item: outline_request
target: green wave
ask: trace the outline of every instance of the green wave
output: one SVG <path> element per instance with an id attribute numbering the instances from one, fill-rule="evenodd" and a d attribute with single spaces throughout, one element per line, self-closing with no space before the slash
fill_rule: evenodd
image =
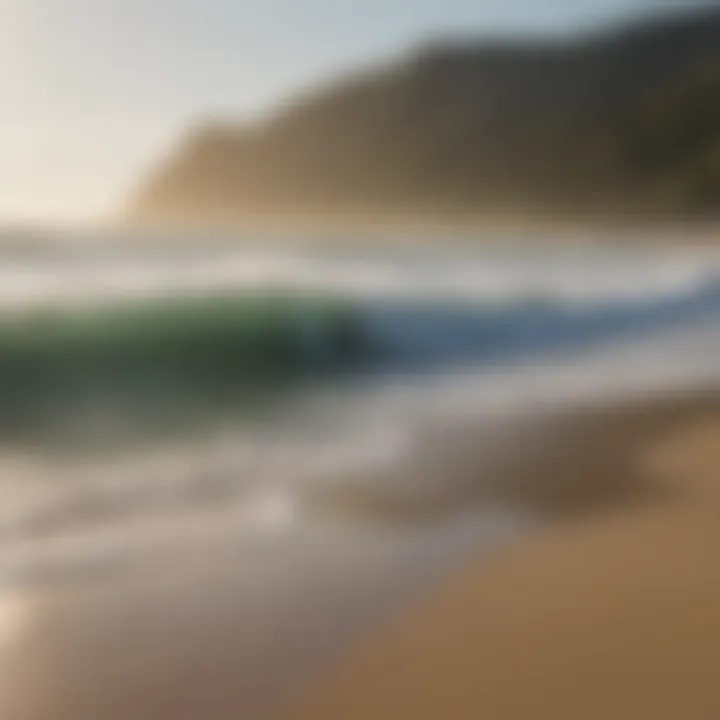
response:
<path id="1" fill-rule="evenodd" d="M 216 294 L 190 297 L 184 296 L 96 304 L 84 308 L 42 307 L 6 315 L 0 322 L 0 428 L 4 438 L 14 438 L 78 427 L 93 417 L 114 418 L 117 423 L 142 427 L 156 419 L 189 422 L 194 413 L 215 412 L 224 408 L 245 409 L 302 381 L 345 372 L 362 362 L 370 346 L 359 312 L 350 304 L 337 299 L 273 294 L 261 295 Z"/>

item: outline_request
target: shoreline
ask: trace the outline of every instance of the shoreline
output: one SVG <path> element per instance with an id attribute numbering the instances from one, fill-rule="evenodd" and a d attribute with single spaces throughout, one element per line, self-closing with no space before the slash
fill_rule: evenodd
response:
<path id="1" fill-rule="evenodd" d="M 480 716 L 500 720 L 534 720 L 702 718 L 720 715 L 715 677 L 720 658 L 720 585 L 712 555 L 720 537 L 714 518 L 720 515 L 720 406 L 716 392 L 697 392 L 570 414 L 556 442 L 533 472 L 525 457 L 508 476 L 511 496 L 546 510 L 557 521 L 499 551 L 489 559 L 469 563 L 446 582 L 351 649 L 341 662 L 287 708 L 286 720 L 390 720 L 396 718 L 463 720 Z"/>
<path id="2" fill-rule="evenodd" d="M 298 550 L 270 568 L 257 548 L 240 554 L 230 546 L 221 563 L 211 547 L 179 558 L 180 562 L 153 577 L 112 583 L 90 592 L 68 588 L 58 594 L 37 592 L 21 598 L 33 611 L 29 630 L 13 603 L 7 612 L 0 602 L 0 631 L 7 613 L 21 620 L 0 649 L 0 714 L 4 720 L 138 720 L 183 720 L 275 717 L 275 708 L 292 708 L 295 696 L 307 697 L 289 717 L 320 719 L 386 717 L 371 706 L 374 688 L 384 688 L 376 679 L 359 704 L 351 692 L 338 698 L 332 689 L 359 678 L 353 661 L 346 673 L 343 658 L 383 651 L 385 627 L 390 637 L 423 612 L 435 614 L 434 606 L 461 581 L 480 584 L 520 562 L 523 555 L 565 536 L 655 508 L 672 507 L 676 499 L 652 478 L 631 471 L 638 448 L 678 426 L 719 407 L 717 398 L 695 393 L 691 396 L 657 398 L 536 418 L 514 441 L 522 449 L 492 469 L 496 481 L 482 486 L 484 495 L 467 497 L 463 486 L 451 497 L 450 512 L 468 500 L 495 502 L 538 512 L 552 522 L 516 536 L 489 551 L 465 550 L 444 560 L 444 571 L 430 579 L 424 554 L 413 551 L 425 564 L 424 579 L 412 588 L 414 568 L 405 566 L 405 579 L 373 596 L 368 587 L 397 572 L 386 560 L 382 542 L 372 551 L 380 554 L 365 566 L 346 562 L 348 546 L 327 548 L 299 572 L 293 560 L 302 557 L 302 538 L 290 540 Z M 475 600 L 451 612 L 457 623 L 478 616 Z M 386 678 L 396 678 L 395 660 L 387 667 L 373 659 L 361 674 L 383 666 Z M 393 524 L 403 527 L 387 497 L 378 500 Z M 267 572 L 279 574 L 282 583 L 268 586 L 275 595 L 263 596 Z M 248 712 L 249 697 L 256 695 L 262 711 Z M 414 710 L 386 716 L 424 718 Z M 426 716 L 464 719 L 467 715 L 430 714 Z M 250 603 L 239 598 L 251 584 Z M 400 665 L 411 676 L 412 663 Z M 336 701 L 349 702 L 349 706 L 331 706 Z M 436 656 L 433 644 L 427 657 Z M 423 688 L 433 688 L 428 677 Z"/>

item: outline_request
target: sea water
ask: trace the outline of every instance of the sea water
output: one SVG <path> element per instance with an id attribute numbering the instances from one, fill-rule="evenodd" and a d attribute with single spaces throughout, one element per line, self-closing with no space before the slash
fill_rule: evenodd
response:
<path id="1" fill-rule="evenodd" d="M 165 599 L 193 598 L 193 624 L 207 599 L 232 596 L 233 630 L 244 641 L 245 681 L 265 688 L 281 686 L 382 613 L 472 553 L 490 550 L 538 521 L 531 509 L 496 502 L 482 490 L 494 457 L 513 450 L 514 432 L 572 408 L 710 385 L 720 377 L 720 253 L 710 248 L 666 246 L 458 243 L 439 237 L 411 244 L 358 237 L 353 245 L 192 241 L 150 246 L 134 238 L 65 238 L 0 251 L 0 365 L 7 399 L 0 441 L 0 585 L 6 598 L 56 588 L 115 588 L 119 596 L 140 579 L 155 580 L 162 569 L 185 578 Z M 419 497 L 437 499 L 442 512 L 413 512 Z M 363 488 L 371 489 L 380 506 L 363 504 Z M 393 499 L 390 512 L 382 507 L 383 492 Z M 460 487 L 459 502 L 445 502 Z"/>
<path id="2" fill-rule="evenodd" d="M 270 534 L 321 521 L 302 503 L 306 486 L 316 483 L 343 483 L 350 477 L 390 483 L 422 476 L 425 483 L 449 482 L 447 456 L 429 457 L 427 436 L 446 424 L 463 422 L 478 428 L 478 453 L 482 452 L 482 426 L 497 426 L 501 419 L 586 402 L 713 381 L 720 370 L 720 253 L 708 248 L 532 245 L 426 242 L 383 245 L 372 238 L 347 246 L 186 243 L 145 246 L 133 239 L 69 243 L 67 239 L 6 249 L 0 253 L 1 357 L 6 382 L 0 462 L 2 492 L 0 581 L 8 584 L 62 573 L 65 556 L 82 564 L 84 550 L 96 565 L 132 552 L 145 554 L 142 538 L 155 546 L 182 538 L 189 518 L 223 511 L 239 529 Z M 301 357 L 303 372 L 270 372 L 266 356 L 259 367 L 241 361 L 278 322 L 291 325 L 291 337 L 271 351 Z M 333 307 L 354 323 L 355 341 L 332 363 Z M 21 372 L 11 377 L 7 358 L 22 341 Z M 170 345 L 188 327 L 195 327 L 184 344 Z M 208 342 L 208 326 L 219 327 L 213 344 Z M 164 300 L 165 314 L 151 311 Z M 182 362 L 194 350 L 190 369 Z M 236 344 L 243 332 L 248 347 Z M 56 388 L 46 381 L 54 372 Z M 218 355 L 225 359 L 221 376 Z"/>

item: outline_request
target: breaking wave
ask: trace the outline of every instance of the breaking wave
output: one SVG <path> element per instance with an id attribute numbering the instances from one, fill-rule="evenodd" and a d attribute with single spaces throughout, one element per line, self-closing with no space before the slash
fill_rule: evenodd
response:
<path id="1" fill-rule="evenodd" d="M 710 381 L 718 377 L 715 360 L 720 354 L 720 254 L 706 249 L 543 249 L 395 248 L 391 250 L 188 249 L 144 251 L 93 247 L 27 256 L 0 256 L 0 407 L 2 495 L 0 534 L 5 552 L 0 582 L 13 583 L 65 574 L 73 567 L 107 567 L 158 546 L 162 533 L 171 545 L 192 535 L 191 525 L 203 533 L 222 516 L 251 533 L 282 533 L 304 521 L 304 487 L 361 477 L 388 482 L 452 482 L 452 470 L 463 471 L 461 455 L 448 456 L 447 428 L 459 422 L 473 427 L 472 455 L 499 450 L 493 434 L 483 445 L 483 427 L 498 428 L 498 418 L 585 401 Z"/>

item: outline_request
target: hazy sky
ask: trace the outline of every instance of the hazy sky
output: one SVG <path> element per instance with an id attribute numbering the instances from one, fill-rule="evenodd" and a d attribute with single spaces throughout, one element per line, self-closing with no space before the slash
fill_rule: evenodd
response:
<path id="1" fill-rule="evenodd" d="M 525 28 L 544 31 L 600 22 L 639 5 L 631 0 L 0 0 L 0 220 L 72 221 L 98 217 L 115 210 L 141 173 L 173 145 L 191 122 L 210 116 L 242 117 L 263 110 L 297 87 L 364 60 L 396 52 L 436 32 Z"/>

